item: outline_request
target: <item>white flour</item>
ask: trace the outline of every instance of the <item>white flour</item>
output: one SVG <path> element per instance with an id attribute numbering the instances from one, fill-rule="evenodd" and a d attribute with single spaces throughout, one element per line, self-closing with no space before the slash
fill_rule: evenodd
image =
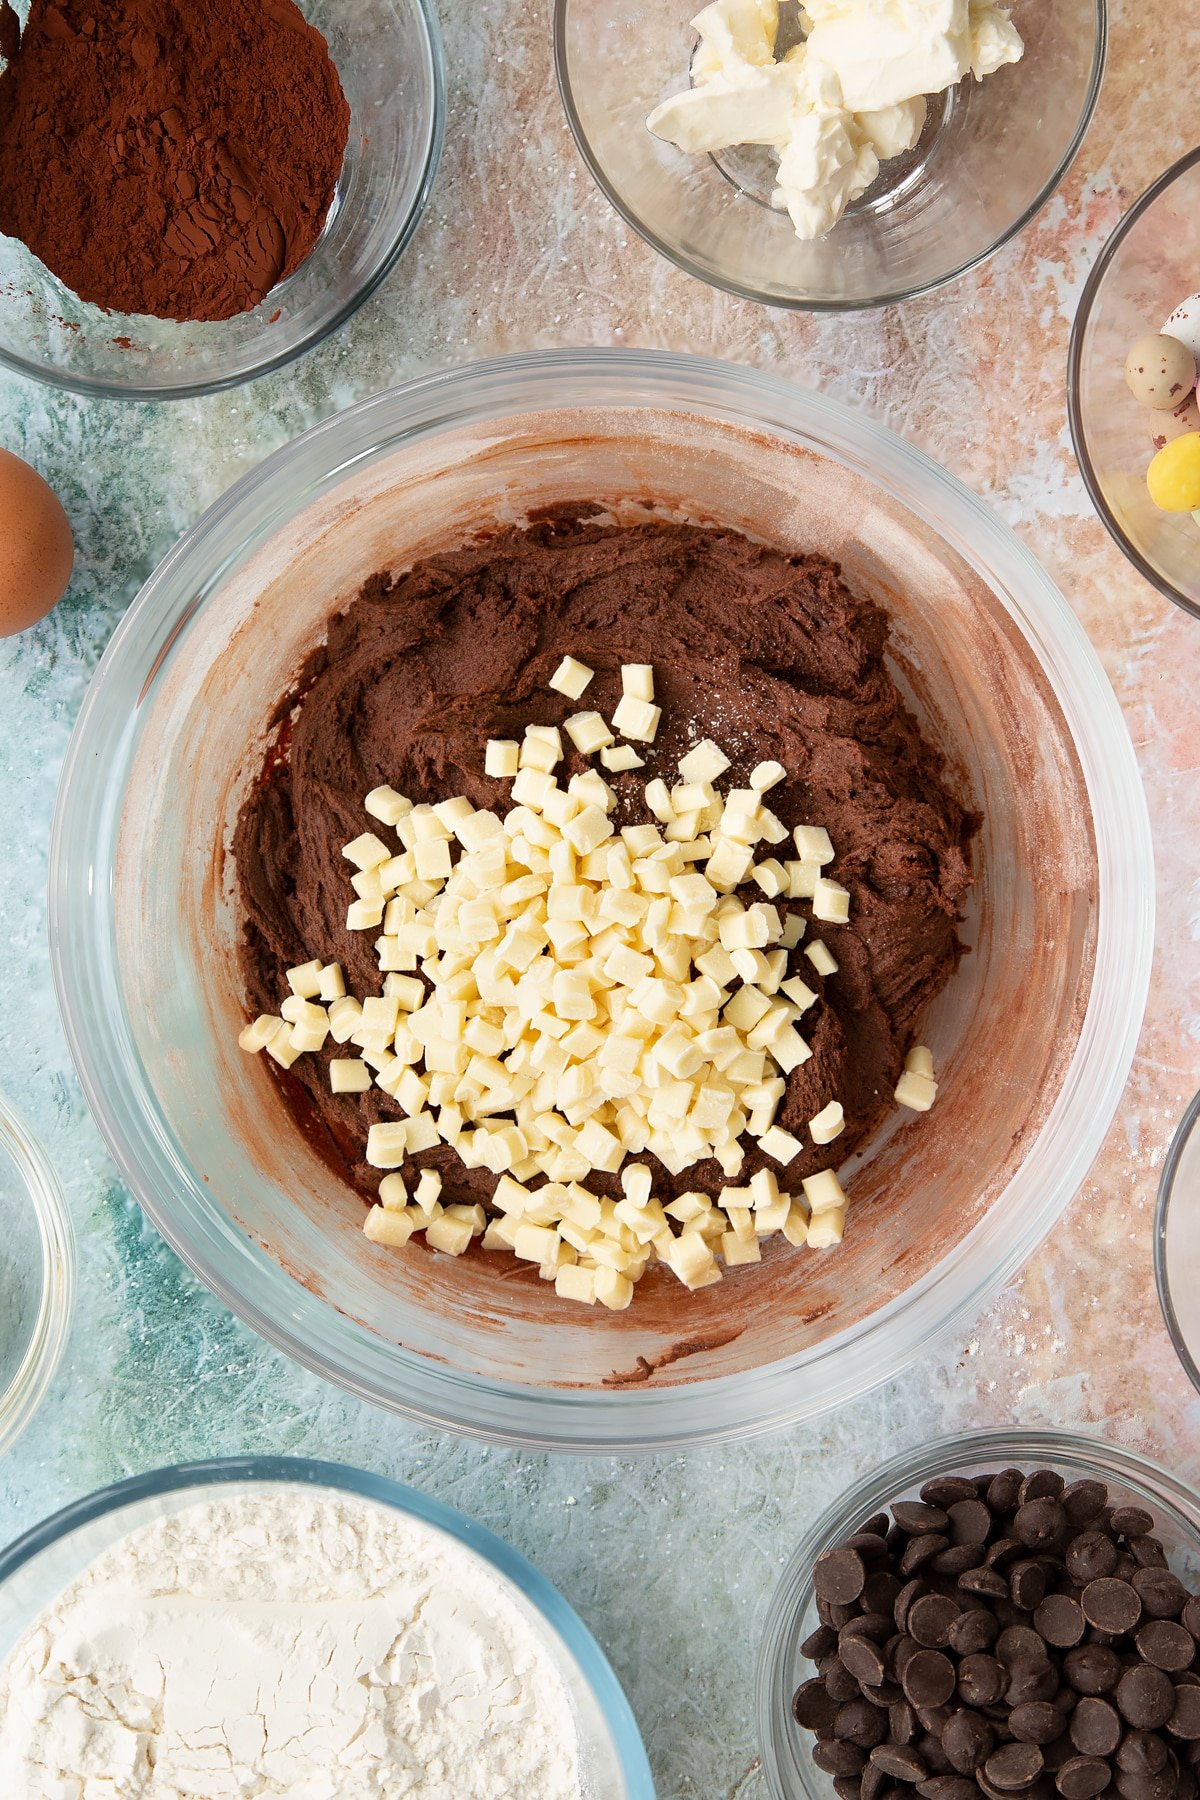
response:
<path id="1" fill-rule="evenodd" d="M 570 1707 L 559 1673 L 511 1594 L 483 1563 L 452 1539 L 380 1506 L 296 1487 L 214 1497 L 141 1529 L 104 1554 L 42 1614 L 0 1670 L 0 1789 L 8 1800 L 302 1800 L 579 1800 L 580 1787 Z"/>

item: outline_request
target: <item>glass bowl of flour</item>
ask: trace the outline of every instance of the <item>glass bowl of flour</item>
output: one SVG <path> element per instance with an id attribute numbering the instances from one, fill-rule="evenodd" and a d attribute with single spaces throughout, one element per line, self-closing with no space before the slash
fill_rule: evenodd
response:
<path id="1" fill-rule="evenodd" d="M 72 1307 L 75 1268 L 74 1239 L 62 1191 L 48 1159 L 26 1124 L 0 1095 L 0 1457 L 9 1450 L 36 1411 L 56 1371 L 67 1336 Z"/>
<path id="2" fill-rule="evenodd" d="M 173 1467 L 123 1482 L 65 1508 L 0 1554 L 0 1764 L 22 1794 L 66 1797 L 84 1785 L 150 1800 L 262 1793 L 302 1800 L 464 1800 L 523 1794 L 543 1800 L 654 1800 L 649 1766 L 629 1704 L 597 1643 L 557 1590 L 522 1557 L 490 1532 L 412 1488 L 342 1466 L 281 1458 L 246 1458 Z"/>

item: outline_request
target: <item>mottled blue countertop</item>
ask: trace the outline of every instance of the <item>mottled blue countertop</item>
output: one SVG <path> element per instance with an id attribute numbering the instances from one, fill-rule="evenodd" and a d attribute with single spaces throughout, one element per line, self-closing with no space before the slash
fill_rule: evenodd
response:
<path id="1" fill-rule="evenodd" d="M 0 1539 L 6 1540 L 68 1499 L 137 1470 L 217 1454 L 267 1450 L 344 1460 L 419 1484 L 507 1536 L 561 1586 L 610 1654 L 641 1721 L 662 1799 L 763 1800 L 750 1707 L 758 1623 L 778 1572 L 812 1513 L 887 1452 L 966 1425 L 1084 1424 L 1158 1455 L 1200 1480 L 1197 1401 L 1174 1360 L 1155 1305 L 1149 1252 L 1153 1187 L 1171 1129 L 1200 1074 L 1200 899 L 1200 689 L 1197 628 L 1137 580 L 1093 519 L 1069 450 L 1062 402 L 1067 329 L 1086 270 L 1123 207 L 1174 155 L 1173 128 L 1159 102 L 1171 55 L 1200 67 L 1200 25 L 1182 26 L 1165 0 L 1137 10 L 1118 5 L 1105 99 L 1076 171 L 1033 229 L 974 278 L 899 311 L 822 320 L 765 311 L 709 291 L 670 268 L 628 232 L 593 188 L 570 142 L 550 73 L 547 7 L 496 0 L 445 19 L 450 86 L 447 150 L 430 211 L 399 269 L 344 332 L 296 366 L 240 391 L 161 407 L 86 401 L 0 376 L 0 443 L 33 461 L 61 493 L 78 537 L 78 568 L 68 597 L 38 629 L 0 645 L 0 943 L 0 1086 L 38 1128 L 66 1186 L 80 1245 L 79 1299 L 71 1342 L 49 1400 L 0 1470 Z M 46 849 L 59 766 L 81 696 L 115 623 L 158 558 L 213 499 L 277 445 L 348 402 L 421 371 L 516 348 L 609 342 L 674 347 L 757 364 L 832 391 L 920 441 L 1001 508 L 1060 580 L 1100 650 L 1137 742 L 1159 843 L 1159 961 L 1146 1030 L 1121 1111 L 1089 1182 L 1050 1241 L 966 1337 L 930 1346 L 921 1365 L 822 1422 L 730 1448 L 630 1462 L 518 1454 L 433 1435 L 348 1398 L 271 1351 L 202 1291 L 131 1203 L 86 1112 L 55 1011 L 46 939 Z"/>

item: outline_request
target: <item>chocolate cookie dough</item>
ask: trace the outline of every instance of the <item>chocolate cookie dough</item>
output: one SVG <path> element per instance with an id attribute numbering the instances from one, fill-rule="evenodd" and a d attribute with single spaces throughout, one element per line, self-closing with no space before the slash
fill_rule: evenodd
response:
<path id="1" fill-rule="evenodd" d="M 779 1178 L 789 1190 L 829 1162 L 829 1149 L 809 1144 L 806 1122 L 835 1097 L 846 1111 L 836 1159 L 843 1162 L 887 1108 L 921 1016 L 962 955 L 955 925 L 970 882 L 970 840 L 978 824 L 945 786 L 941 758 L 923 738 L 886 667 L 887 615 L 846 588 L 835 565 L 820 556 L 788 556 L 730 532 L 659 523 L 614 528 L 572 517 L 503 530 L 455 553 L 432 557 L 401 577 L 375 576 L 341 615 L 276 712 L 277 738 L 239 817 L 233 846 L 243 919 L 242 966 L 250 1011 L 274 1012 L 286 990 L 285 970 L 313 956 L 342 963 L 352 993 L 380 991 L 372 934 L 345 930 L 349 870 L 340 851 L 362 828 L 362 795 L 386 783 L 422 803 L 464 793 L 476 807 L 509 810 L 507 785 L 482 774 L 486 739 L 519 737 L 528 723 L 558 724 L 577 707 L 548 688 L 549 677 L 567 653 L 597 671 L 585 703 L 612 717 L 623 663 L 653 663 L 663 725 L 635 774 L 607 776 L 618 797 L 617 826 L 647 820 L 642 788 L 656 774 L 673 784 L 678 759 L 703 737 L 714 739 L 733 763 L 721 785 L 744 785 L 754 765 L 774 758 L 789 771 L 770 802 L 785 824 L 822 823 L 837 849 L 836 878 L 852 892 L 851 923 L 816 927 L 840 966 L 825 980 L 795 951 L 795 968 L 821 995 L 803 1022 L 814 1055 L 791 1075 L 777 1119 L 807 1146 Z M 302 1125 L 352 1184 L 374 1200 L 380 1176 L 364 1159 L 368 1125 L 402 1112 L 383 1091 L 334 1096 L 328 1086 L 332 1045 L 277 1074 Z M 487 1198 L 496 1178 L 440 1146 L 413 1159 L 441 1170 L 445 1200 Z M 702 1189 L 715 1196 L 725 1180 L 716 1162 L 700 1163 L 674 1178 L 650 1157 L 656 1194 Z M 766 1159 L 749 1141 L 742 1181 Z M 596 1174 L 588 1183 L 600 1192 L 619 1193 L 616 1178 Z M 589 765 L 569 747 L 565 777 Z"/>

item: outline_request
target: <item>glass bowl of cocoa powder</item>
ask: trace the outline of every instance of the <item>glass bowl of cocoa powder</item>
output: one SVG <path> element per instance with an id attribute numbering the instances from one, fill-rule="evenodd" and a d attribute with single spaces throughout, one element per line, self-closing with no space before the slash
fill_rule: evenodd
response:
<path id="1" fill-rule="evenodd" d="M 130 0 L 116 13 L 77 7 L 68 20 L 45 0 L 18 0 L 0 15 L 0 363 L 49 384 L 103 397 L 147 400 L 184 397 L 241 384 L 301 356 L 339 328 L 378 287 L 407 246 L 428 200 L 444 135 L 444 83 L 439 27 L 429 0 L 360 0 L 351 8 L 329 0 L 216 0 L 168 38 L 147 0 Z"/>

